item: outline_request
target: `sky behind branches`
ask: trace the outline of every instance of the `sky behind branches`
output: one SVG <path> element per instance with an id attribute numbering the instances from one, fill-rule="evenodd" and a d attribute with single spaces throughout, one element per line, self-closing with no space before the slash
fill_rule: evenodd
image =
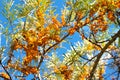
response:
<path id="1" fill-rule="evenodd" d="M 57 8 L 56 9 L 55 15 L 56 14 L 58 14 L 59 17 L 61 14 L 61 10 L 64 8 L 65 4 L 65 0 L 51 0 L 55 3 L 53 3 L 53 7 Z M 61 45 L 67 48 L 65 49 L 57 49 L 58 56 L 60 56 L 62 60 L 62 53 L 63 54 L 64 54 L 68 48 L 69 51 L 70 47 L 70 44 L 63 44 Z M 77 36 L 80 34 L 76 33 L 71 37 L 69 37 L 69 39 L 72 38 L 70 41 L 72 45 L 73 44 L 74 46 L 74 42 L 81 41 L 81 38 Z M 6 20 L 0 13 L 0 21 L 1 19 L 0 23 L 1 25 L 3 21 L 4 23 Z M 5 38 L 2 37 L 1 44 L 2 45 L 6 44 L 5 43 Z M 26 77 L 27 80 L 30 79 L 32 79 L 33 76 L 32 75 L 28 75 L 30 76 Z M 115 70 L 111 70 L 107 69 L 106 74 L 110 72 L 110 71 L 114 71 Z M 18 0 L 15 0 L 15 4 L 19 3 Z M 3 1 L 4 0 L 1 0 L 0 3 Z M 112 77 L 108 78 L 108 80 L 111 78 Z M 3 26 L 4 26 L 5 25 L 3 25 Z M 87 30 L 86 29 L 86 31 L 87 31 Z M 45 66 L 45 65 L 44 64 L 44 66 Z"/>

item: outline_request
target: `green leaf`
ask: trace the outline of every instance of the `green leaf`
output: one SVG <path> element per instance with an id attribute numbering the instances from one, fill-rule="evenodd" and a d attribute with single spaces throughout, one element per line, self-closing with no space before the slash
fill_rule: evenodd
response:
<path id="1" fill-rule="evenodd" d="M 56 74 L 57 80 L 62 80 L 62 74 Z"/>
<path id="2" fill-rule="evenodd" d="M 76 15 L 75 11 L 72 11 L 71 17 L 70 21 L 73 21 L 75 19 Z"/>
<path id="3" fill-rule="evenodd" d="M 19 18 L 27 16 L 33 8 L 33 7 L 26 5 L 24 7 L 20 12 L 17 17 Z"/>
<path id="4" fill-rule="evenodd" d="M 120 36 L 118 39 L 118 47 L 120 47 Z"/>

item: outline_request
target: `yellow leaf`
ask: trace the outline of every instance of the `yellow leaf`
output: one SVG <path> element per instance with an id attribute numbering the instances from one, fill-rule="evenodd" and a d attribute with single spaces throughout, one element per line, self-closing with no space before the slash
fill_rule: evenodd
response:
<path id="1" fill-rule="evenodd" d="M 93 50 L 94 49 L 92 44 L 90 43 L 89 43 L 86 48 L 88 50 Z"/>

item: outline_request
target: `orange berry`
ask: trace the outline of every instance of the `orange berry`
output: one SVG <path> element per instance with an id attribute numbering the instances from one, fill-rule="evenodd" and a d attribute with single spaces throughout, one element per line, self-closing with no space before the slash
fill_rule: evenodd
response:
<path id="1" fill-rule="evenodd" d="M 65 16 L 63 14 L 61 17 L 63 27 L 66 23 L 65 20 Z"/>
<path id="2" fill-rule="evenodd" d="M 111 19 L 109 20 L 113 21 L 115 20 L 114 13 L 112 11 L 109 11 L 107 15 L 108 19 Z"/>
<path id="3" fill-rule="evenodd" d="M 53 17 L 52 20 L 53 23 L 59 26 L 61 26 L 60 22 L 55 18 L 57 17 Z"/>
<path id="4" fill-rule="evenodd" d="M 70 28 L 68 31 L 69 34 L 72 35 L 73 35 L 76 30 L 74 28 Z"/>
<path id="5" fill-rule="evenodd" d="M 56 42 L 59 42 L 61 40 L 59 35 L 55 35 L 55 37 L 54 37 Z"/>
<path id="6" fill-rule="evenodd" d="M 7 78 L 4 80 L 9 79 L 11 78 L 8 76 L 9 75 L 4 72 L 1 72 L 0 75 L 5 78 Z"/>
<path id="7" fill-rule="evenodd" d="M 90 18 L 86 18 L 85 23 L 89 23 L 90 22 Z"/>

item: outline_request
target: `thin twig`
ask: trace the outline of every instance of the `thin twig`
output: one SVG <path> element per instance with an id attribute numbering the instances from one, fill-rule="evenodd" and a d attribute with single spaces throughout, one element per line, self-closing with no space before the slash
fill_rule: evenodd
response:
<path id="1" fill-rule="evenodd" d="M 97 42 L 97 41 L 93 32 L 91 33 L 95 41 L 96 44 Z"/>
<path id="2" fill-rule="evenodd" d="M 54 44 L 48 48 L 44 51 L 43 56 L 51 49 L 55 46 L 59 44 L 61 42 L 70 35 L 68 34 L 66 34 L 60 41 Z M 40 63 L 39 61 L 38 68 L 40 67 L 42 62 L 43 62 L 44 57 L 41 56 Z"/>
<path id="3" fill-rule="evenodd" d="M 57 45 L 61 42 L 70 35 L 69 34 L 68 32 L 60 41 L 54 44 L 47 49 L 45 51 L 43 54 L 43 56 L 51 49 L 55 46 Z M 95 20 L 101 16 L 100 14 L 99 16 L 98 16 L 94 18 L 88 23 L 85 23 L 81 26 L 84 26 Z M 44 58 L 42 56 L 39 63 L 38 62 L 38 67 L 37 67 L 38 69 L 41 65 L 41 63 L 42 63 Z M 76 31 L 79 30 L 80 27 L 79 26 L 77 30 L 76 28 Z"/>
<path id="4" fill-rule="evenodd" d="M 79 54 L 78 54 L 79 52 L 78 53 L 72 44 L 71 45 L 75 53 L 81 57 L 82 58 L 86 60 L 90 60 L 86 58 Z M 75 56 L 74 55 L 74 57 L 75 57 Z"/>
<path id="5" fill-rule="evenodd" d="M 115 71 L 110 74 L 106 75 L 105 79 L 104 77 L 105 80 L 109 77 L 111 76 L 109 75 L 112 75 L 118 72 L 116 71 Z"/>
<path id="6" fill-rule="evenodd" d="M 104 47 L 98 55 L 96 60 L 95 61 L 92 69 L 90 73 L 89 79 L 87 80 L 92 80 L 92 78 L 94 74 L 98 64 L 100 60 L 100 59 L 106 50 L 109 46 L 110 45 L 116 40 L 116 38 L 120 37 L 120 30 L 113 36 L 112 37 L 112 38 Z"/>
<path id="7" fill-rule="evenodd" d="M 83 30 L 81 34 L 80 29 L 78 32 L 81 36 L 82 33 L 84 36 L 84 40 L 85 39 L 91 43 L 95 45 L 101 49 L 102 49 L 102 47 L 96 43 L 91 41 L 91 40 L 87 38 L 84 34 L 84 32 Z"/>
<path id="8" fill-rule="evenodd" d="M 89 62 L 91 61 L 98 56 L 98 54 L 94 56 L 86 62 L 84 63 L 83 67 Z"/>
<path id="9" fill-rule="evenodd" d="M 10 79 L 8 80 L 12 80 L 11 76 L 10 75 L 3 65 L 2 64 L 0 60 L 0 64 L 9 77 Z"/>
<path id="10" fill-rule="evenodd" d="M 76 54 L 73 56 L 72 61 L 68 66 L 73 64 L 73 63 L 78 61 L 79 60 L 74 60 L 73 62 L 73 60 L 76 56 L 77 55 L 83 59 L 86 60 L 90 60 L 84 57 L 80 54 L 79 53 L 81 52 L 76 51 L 76 50 L 72 44 L 71 45 L 73 49 Z M 69 60 L 69 62 L 70 62 L 70 61 Z M 67 62 L 67 64 L 68 64 L 68 63 Z"/>

